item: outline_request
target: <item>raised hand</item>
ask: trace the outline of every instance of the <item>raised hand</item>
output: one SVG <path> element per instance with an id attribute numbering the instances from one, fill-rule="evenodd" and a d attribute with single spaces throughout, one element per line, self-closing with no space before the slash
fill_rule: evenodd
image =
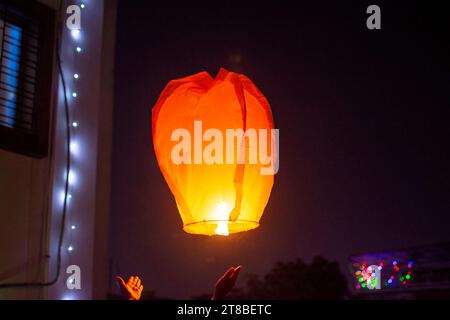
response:
<path id="1" fill-rule="evenodd" d="M 119 276 L 116 276 L 115 278 L 120 286 L 121 292 L 124 298 L 128 300 L 140 300 L 142 291 L 143 291 L 143 286 L 139 277 L 135 276 L 131 276 L 126 283 L 123 278 Z"/>
<path id="2" fill-rule="evenodd" d="M 241 266 L 236 266 L 238 267 L 230 267 L 225 273 L 217 282 L 215 285 L 214 292 L 212 298 L 212 300 L 220 300 L 224 299 L 227 294 L 232 290 L 234 286 L 239 273 L 242 268 Z"/>

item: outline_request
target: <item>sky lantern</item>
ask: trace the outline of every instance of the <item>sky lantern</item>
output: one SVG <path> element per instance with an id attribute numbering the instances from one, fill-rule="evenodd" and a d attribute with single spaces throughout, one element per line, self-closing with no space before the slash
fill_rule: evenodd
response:
<path id="1" fill-rule="evenodd" d="M 227 235 L 257 228 L 271 193 L 275 175 L 278 170 L 278 130 L 274 128 L 274 123 L 270 106 L 266 98 L 246 76 L 221 69 L 214 79 L 205 71 L 183 78 L 170 81 L 162 92 L 152 111 L 153 143 L 159 167 L 175 199 L 183 224 L 183 228 L 187 233 L 207 235 Z"/>

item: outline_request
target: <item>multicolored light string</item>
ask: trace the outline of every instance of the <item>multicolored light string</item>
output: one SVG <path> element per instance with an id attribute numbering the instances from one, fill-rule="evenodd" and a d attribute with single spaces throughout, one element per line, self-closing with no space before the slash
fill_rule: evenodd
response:
<path id="1" fill-rule="evenodd" d="M 382 287 L 386 288 L 391 287 L 405 286 L 406 285 L 413 280 L 413 273 L 414 261 L 411 260 L 407 262 L 405 270 L 401 270 L 401 266 L 398 260 L 394 260 L 387 264 L 392 266 L 391 268 L 385 267 L 385 263 L 381 262 L 375 264 L 380 272 L 375 271 L 372 264 L 368 265 L 367 263 L 355 264 L 356 270 L 354 274 L 357 281 L 355 288 L 359 290 L 362 289 L 369 289 L 368 286 L 375 287 L 378 280 L 381 281 Z M 378 274 L 381 279 L 376 278 Z"/>

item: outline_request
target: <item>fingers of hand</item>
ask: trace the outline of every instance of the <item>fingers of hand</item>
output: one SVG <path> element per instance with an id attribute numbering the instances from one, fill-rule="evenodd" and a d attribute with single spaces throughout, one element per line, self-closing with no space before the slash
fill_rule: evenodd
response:
<path id="1" fill-rule="evenodd" d="M 142 292 L 143 286 L 141 281 L 139 277 L 137 276 L 131 276 L 128 281 L 127 286 L 129 289 L 129 290 L 137 292 Z"/>
<path id="2" fill-rule="evenodd" d="M 240 270 L 241 272 L 242 266 L 238 266 L 234 268 L 234 271 L 232 275 L 232 278 L 236 279 L 238 277 Z"/>

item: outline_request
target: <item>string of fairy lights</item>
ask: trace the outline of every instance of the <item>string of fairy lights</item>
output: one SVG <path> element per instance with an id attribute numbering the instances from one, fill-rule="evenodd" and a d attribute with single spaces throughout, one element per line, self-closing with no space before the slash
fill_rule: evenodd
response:
<path id="1" fill-rule="evenodd" d="M 389 262 L 380 262 L 375 265 L 368 265 L 367 263 L 357 264 L 353 265 L 357 269 L 354 273 L 357 281 L 356 289 L 368 289 L 369 285 L 375 287 L 378 280 L 380 282 L 380 286 L 384 288 L 404 286 L 411 282 L 413 278 L 413 272 L 414 262 L 412 259 L 405 262 L 397 260 L 393 260 Z M 376 268 L 379 271 L 383 271 L 383 273 L 377 272 Z"/>
<path id="2" fill-rule="evenodd" d="M 79 146 L 77 138 L 77 134 L 80 124 L 76 117 L 76 109 L 74 106 L 77 102 L 79 95 L 77 84 L 83 76 L 79 72 L 75 71 L 71 74 L 72 82 L 72 88 L 67 88 L 68 92 L 64 92 L 64 94 L 70 93 L 72 107 L 68 110 L 70 110 L 69 118 L 72 119 L 70 123 L 70 141 L 69 145 L 70 153 L 70 157 L 76 159 L 76 157 L 79 153 Z M 80 41 L 82 37 L 82 33 L 81 29 L 73 29 L 69 30 L 72 43 L 74 46 L 73 51 L 76 57 L 84 53 L 84 48 L 81 46 Z M 76 183 L 77 176 L 71 164 L 67 177 L 69 186 L 68 192 L 62 191 L 62 200 L 70 203 L 73 197 L 71 190 Z M 69 254 L 69 263 L 71 260 L 71 255 L 75 249 L 73 242 L 73 234 L 77 229 L 77 225 L 73 221 L 73 217 L 68 218 L 73 222 L 69 224 L 69 240 L 66 246 L 66 248 Z M 78 5 L 82 9 L 86 9 L 86 4 L 82 2 Z"/>

